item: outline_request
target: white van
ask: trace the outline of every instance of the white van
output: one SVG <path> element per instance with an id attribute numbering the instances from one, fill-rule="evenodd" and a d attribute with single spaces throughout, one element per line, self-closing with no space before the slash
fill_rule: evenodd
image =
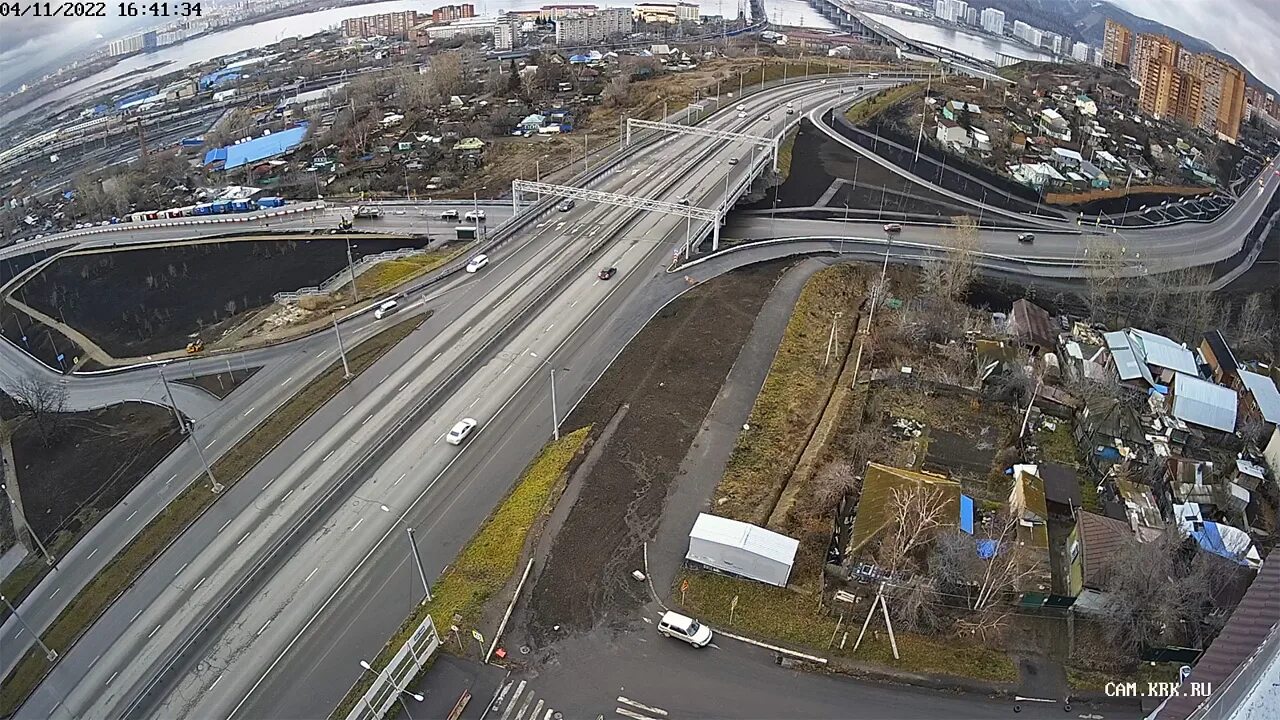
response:
<path id="1" fill-rule="evenodd" d="M 376 319 L 381 319 L 398 310 L 398 303 L 394 300 L 387 300 L 380 304 L 375 310 L 374 314 Z"/>
<path id="2" fill-rule="evenodd" d="M 704 647 L 712 642 L 713 634 L 711 629 L 692 618 L 670 611 L 664 614 L 658 625 L 658 630 L 660 634 L 682 640 L 696 647 Z"/>

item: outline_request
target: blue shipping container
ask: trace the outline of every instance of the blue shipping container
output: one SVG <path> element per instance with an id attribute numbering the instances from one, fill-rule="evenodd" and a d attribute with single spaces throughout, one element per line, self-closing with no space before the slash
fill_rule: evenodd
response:
<path id="1" fill-rule="evenodd" d="M 258 206 L 261 208 L 273 208 L 285 206 L 285 199 L 278 197 L 265 197 L 258 200 Z"/>

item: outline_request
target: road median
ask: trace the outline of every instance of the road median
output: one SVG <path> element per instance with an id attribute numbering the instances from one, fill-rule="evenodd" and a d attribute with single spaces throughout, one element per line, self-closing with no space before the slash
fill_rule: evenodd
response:
<path id="1" fill-rule="evenodd" d="M 103 570 L 80 591 L 41 636 L 45 644 L 63 655 L 113 602 L 192 524 L 216 501 L 203 478 L 195 481 L 146 526 Z M 341 360 L 332 364 L 296 395 L 272 413 L 212 465 L 213 475 L 229 489 L 309 417 L 346 386 Z M 39 685 L 56 663 L 48 661 L 43 653 L 33 647 L 4 681 L 0 694 L 0 718 L 12 715 Z M 352 374 L 357 376 L 424 322 L 430 314 L 423 314 L 403 321 L 360 343 L 347 355 Z"/>

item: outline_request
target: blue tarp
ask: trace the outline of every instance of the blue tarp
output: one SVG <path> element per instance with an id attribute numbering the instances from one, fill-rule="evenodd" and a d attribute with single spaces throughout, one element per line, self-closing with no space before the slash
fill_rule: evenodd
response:
<path id="1" fill-rule="evenodd" d="M 240 70 L 236 68 L 229 68 L 216 71 L 200 78 L 199 84 L 202 90 L 206 90 L 215 88 L 226 82 L 240 78 Z"/>
<path id="2" fill-rule="evenodd" d="M 993 557 L 997 552 L 998 548 L 998 544 L 997 540 L 987 539 L 985 540 L 980 540 L 976 543 L 978 556 L 981 558 L 986 559 Z"/>
<path id="3" fill-rule="evenodd" d="M 972 498 L 966 495 L 960 494 L 960 509 L 959 526 L 962 531 L 971 535 L 974 533 L 974 502 Z"/>
<path id="4" fill-rule="evenodd" d="M 297 127 L 263 136 L 238 144 L 210 150 L 205 156 L 204 165 L 209 165 L 219 161 L 223 162 L 222 170 L 228 170 L 282 154 L 291 150 L 302 142 L 308 129 L 307 123 L 302 123 Z"/>
<path id="5" fill-rule="evenodd" d="M 1191 533 L 1203 550 L 1245 565 L 1249 564 L 1227 547 L 1221 535 L 1218 523 L 1214 522 L 1204 522 L 1201 530 L 1193 530 Z"/>

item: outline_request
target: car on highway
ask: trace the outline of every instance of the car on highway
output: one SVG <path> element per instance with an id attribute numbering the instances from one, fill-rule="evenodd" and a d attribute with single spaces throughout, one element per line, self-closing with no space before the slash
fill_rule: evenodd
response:
<path id="1" fill-rule="evenodd" d="M 489 259 L 486 254 L 478 254 L 469 261 L 466 267 L 466 272 L 470 273 L 474 273 L 488 265 Z"/>
<path id="2" fill-rule="evenodd" d="M 485 219 L 485 211 L 481 210 L 474 210 L 466 213 L 464 218 L 466 221 L 473 222 L 478 221 L 483 222 Z"/>
<path id="3" fill-rule="evenodd" d="M 455 424 L 446 436 L 446 442 L 453 445 L 461 445 L 463 441 L 467 438 L 478 424 L 476 420 L 472 418 L 463 418 Z"/>
<path id="4" fill-rule="evenodd" d="M 1021 243 L 1033 243 L 1035 239 L 1034 234 L 1030 233 L 1022 233 L 1018 235 L 1017 241 Z"/>
<path id="5" fill-rule="evenodd" d="M 745 112 L 746 108 L 745 109 L 745 104 L 739 104 L 735 109 L 739 112 Z"/>
<path id="6" fill-rule="evenodd" d="M 737 116 L 739 119 L 743 119 L 747 117 L 745 112 L 738 112 Z"/>
<path id="7" fill-rule="evenodd" d="M 398 308 L 398 303 L 394 300 L 386 300 L 376 308 L 374 314 L 376 319 L 382 319 L 388 315 L 394 313 Z"/>
<path id="8" fill-rule="evenodd" d="M 572 199 L 566 199 L 559 204 L 557 209 L 561 212 L 567 212 L 571 210 L 575 207 L 575 201 Z"/>
<path id="9" fill-rule="evenodd" d="M 458 210 L 454 209 L 448 209 L 441 212 L 439 218 L 442 220 L 457 220 L 460 216 Z"/>
<path id="10" fill-rule="evenodd" d="M 690 200 L 688 196 L 684 195 L 679 198 L 677 202 L 680 205 L 686 206 L 690 205 Z"/>
<path id="11" fill-rule="evenodd" d="M 668 611 L 662 617 L 658 624 L 658 632 L 663 635 L 684 641 L 695 647 L 704 647 L 711 643 L 713 636 L 711 629 L 692 618 L 675 612 Z"/>
<path id="12" fill-rule="evenodd" d="M 762 118 L 763 120 L 768 121 L 770 120 L 770 116 L 769 114 L 765 114 Z"/>
<path id="13" fill-rule="evenodd" d="M 599 280 L 609 280 L 617 274 L 617 267 L 607 267 L 599 271 L 598 276 Z"/>
<path id="14" fill-rule="evenodd" d="M 737 165 L 739 161 L 740 160 L 736 157 L 731 157 L 728 162 L 729 165 Z"/>
<path id="15" fill-rule="evenodd" d="M 888 223 L 883 226 L 884 232 L 893 234 L 896 233 L 900 233 L 902 230 L 902 226 L 897 223 Z"/>

